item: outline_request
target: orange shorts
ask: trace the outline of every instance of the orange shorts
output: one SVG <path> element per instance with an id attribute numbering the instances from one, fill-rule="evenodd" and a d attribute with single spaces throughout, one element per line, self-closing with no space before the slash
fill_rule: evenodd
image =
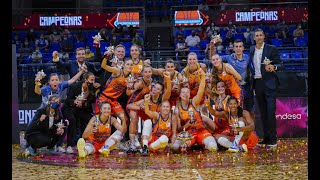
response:
<path id="1" fill-rule="evenodd" d="M 96 152 L 98 152 L 98 150 L 102 148 L 105 144 L 105 141 L 99 142 L 101 141 L 95 141 L 87 140 L 84 142 L 89 143 L 91 143 L 94 147 Z"/>
<path id="2" fill-rule="evenodd" d="M 102 95 L 102 96 L 98 97 L 100 98 L 96 100 L 95 107 L 95 113 L 98 114 L 100 113 L 100 109 L 99 106 L 102 101 L 105 101 L 109 103 L 111 107 L 111 115 L 114 115 L 116 113 L 124 111 L 124 110 L 118 101 L 114 99 L 108 98 Z"/>
<path id="3" fill-rule="evenodd" d="M 145 112 L 141 110 L 137 110 L 136 112 L 137 114 L 141 119 L 141 120 L 145 121 L 146 120 L 151 118 L 149 116 L 145 114 Z"/>
<path id="4" fill-rule="evenodd" d="M 215 121 L 214 120 L 215 129 L 213 134 L 215 135 L 217 134 L 230 135 L 230 127 L 228 123 L 227 123 L 223 125 Z"/>
<path id="5" fill-rule="evenodd" d="M 248 138 L 246 142 L 245 142 L 241 139 L 239 143 L 239 145 L 246 144 L 248 149 L 253 149 L 251 148 L 255 147 L 259 140 L 259 139 L 255 132 L 251 132 L 251 133 Z"/>
<path id="6" fill-rule="evenodd" d="M 210 132 L 206 129 L 202 129 L 198 131 L 197 131 L 191 135 L 193 135 L 193 138 L 192 138 L 190 146 L 194 145 L 196 143 L 199 145 L 203 145 L 203 140 L 208 137 L 211 136 L 212 136 Z"/>

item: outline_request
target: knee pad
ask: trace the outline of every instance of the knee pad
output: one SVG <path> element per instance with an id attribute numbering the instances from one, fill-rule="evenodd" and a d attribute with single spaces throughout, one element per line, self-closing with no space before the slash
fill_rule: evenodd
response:
<path id="1" fill-rule="evenodd" d="M 246 124 L 242 121 L 238 121 L 239 125 L 239 127 L 244 127 L 245 125 Z"/>
<path id="2" fill-rule="evenodd" d="M 212 148 L 217 149 L 217 144 L 215 140 L 212 136 L 210 136 L 208 137 L 203 140 L 203 144 L 204 144 L 206 149 L 211 150 Z"/>
<path id="3" fill-rule="evenodd" d="M 170 140 L 169 139 L 166 135 L 162 135 L 159 139 L 161 143 L 166 143 Z"/>
<path id="4" fill-rule="evenodd" d="M 149 120 L 145 120 L 143 124 L 142 135 L 146 136 L 150 136 L 152 129 L 152 124 L 151 120 L 147 119 Z"/>

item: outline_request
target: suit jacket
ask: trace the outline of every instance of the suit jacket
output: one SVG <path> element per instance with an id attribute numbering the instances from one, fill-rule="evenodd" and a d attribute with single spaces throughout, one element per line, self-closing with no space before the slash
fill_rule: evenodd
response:
<path id="1" fill-rule="evenodd" d="M 272 61 L 271 64 L 277 66 L 277 70 L 275 71 L 278 71 L 282 69 L 282 62 L 280 58 L 280 56 L 276 47 L 265 43 L 264 45 L 261 62 L 262 63 L 265 58 L 266 57 Z M 267 72 L 265 69 L 265 65 L 263 64 L 261 64 L 261 74 L 264 81 L 266 87 L 270 89 L 275 90 L 278 86 L 280 83 L 279 79 L 276 73 L 277 72 Z M 250 48 L 250 52 L 249 65 L 251 73 L 250 74 L 250 78 L 253 83 L 254 73 L 255 75 L 254 62 L 253 58 L 254 56 L 255 46 L 251 46 Z"/>
<path id="2" fill-rule="evenodd" d="M 79 71 L 78 61 L 70 61 L 66 63 L 60 60 L 59 61 L 55 63 L 57 67 L 60 71 L 65 69 L 69 73 L 70 77 L 71 78 L 76 75 Z M 96 69 L 95 65 L 93 63 L 86 61 L 84 61 L 84 62 L 87 67 L 88 72 L 92 72 L 95 76 L 99 76 L 101 75 L 103 71 L 100 69 Z M 82 76 L 81 75 L 80 80 L 82 80 Z"/>
<path id="3" fill-rule="evenodd" d="M 63 105 L 63 109 L 74 107 L 76 108 L 90 112 L 94 111 L 93 110 L 91 104 L 94 103 L 95 103 L 96 98 L 95 93 L 97 89 L 95 88 L 91 90 L 88 96 L 86 101 L 84 101 L 81 108 L 75 107 L 74 101 L 76 98 L 76 96 L 80 95 L 82 91 L 82 81 L 80 81 L 76 83 L 69 86 L 67 97 Z"/>

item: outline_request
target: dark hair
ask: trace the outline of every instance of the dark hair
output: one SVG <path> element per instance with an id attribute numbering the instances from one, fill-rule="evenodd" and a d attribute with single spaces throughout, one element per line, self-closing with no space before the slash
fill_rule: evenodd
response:
<path id="1" fill-rule="evenodd" d="M 106 102 L 108 101 L 103 100 L 102 102 L 97 105 L 99 105 L 99 109 L 101 109 L 104 104 L 109 104 L 111 107 L 110 103 Z"/>
<path id="2" fill-rule="evenodd" d="M 89 72 L 87 72 L 82 75 L 83 77 L 82 82 L 83 80 L 83 82 L 89 78 L 89 76 L 94 76 L 94 74 L 93 73 L 88 71 Z"/>
<path id="3" fill-rule="evenodd" d="M 49 82 L 52 76 L 57 76 L 60 81 L 59 75 L 56 73 L 51 73 L 48 79 Z"/>
<path id="4" fill-rule="evenodd" d="M 262 29 L 258 28 L 256 28 L 254 32 L 254 33 L 258 32 L 262 32 L 264 35 L 264 31 Z"/>
<path id="5" fill-rule="evenodd" d="M 243 117 L 243 111 L 242 107 L 238 105 L 237 110 L 237 116 L 239 117 Z M 238 99 L 236 97 L 232 96 L 228 98 L 230 99 L 227 100 L 227 105 L 229 105 L 229 103 L 231 100 L 235 100 L 237 104 L 239 104 Z"/>
<path id="6" fill-rule="evenodd" d="M 235 39 L 233 43 L 238 43 L 242 42 L 242 43 L 244 42 L 240 39 L 236 39 L 236 41 Z"/>
<path id="7" fill-rule="evenodd" d="M 61 97 L 57 94 L 53 94 L 49 96 L 48 99 L 48 105 L 46 107 L 46 114 L 49 115 L 50 113 L 50 109 L 51 105 L 50 101 L 56 98 L 60 98 Z M 54 120 L 56 121 L 60 119 L 60 111 L 58 107 L 56 110 L 55 108 Z"/>
<path id="8" fill-rule="evenodd" d="M 171 58 L 169 58 L 167 59 L 165 64 L 167 65 L 169 63 L 175 64 L 174 60 Z"/>

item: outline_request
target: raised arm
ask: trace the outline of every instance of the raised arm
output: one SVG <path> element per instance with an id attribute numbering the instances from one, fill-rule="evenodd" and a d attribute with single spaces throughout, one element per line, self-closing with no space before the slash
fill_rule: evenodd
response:
<path id="1" fill-rule="evenodd" d="M 108 59 L 104 58 L 101 64 L 101 67 L 107 71 L 113 73 L 114 76 L 118 76 L 120 74 L 121 70 L 116 67 L 112 67 L 108 65 L 107 64 L 107 60 Z"/>
<path id="2" fill-rule="evenodd" d="M 217 117 L 224 118 L 228 119 L 228 112 L 224 111 L 217 111 L 211 107 L 210 102 L 210 100 L 209 99 L 205 99 L 204 103 L 210 113 L 211 114 Z"/>
<path id="3" fill-rule="evenodd" d="M 162 97 L 162 101 L 169 100 L 171 95 L 172 85 L 170 77 L 170 73 L 168 72 L 164 72 L 163 75 L 166 86 L 164 89 L 164 93 Z"/>
<path id="4" fill-rule="evenodd" d="M 197 94 L 194 98 L 193 96 L 192 102 L 195 106 L 195 107 L 199 106 L 199 105 L 204 94 L 205 88 L 205 75 L 204 71 L 200 68 L 198 71 L 198 75 L 200 76 L 200 83 Z"/>
<path id="5" fill-rule="evenodd" d="M 81 71 L 80 71 L 70 79 L 68 81 L 68 85 L 70 85 L 77 81 L 81 76 L 83 73 L 84 75 L 85 69 L 84 67 L 81 67 Z"/>
<path id="6" fill-rule="evenodd" d="M 152 68 L 152 74 L 157 75 L 159 75 L 163 77 L 163 73 L 165 72 L 165 69 L 161 68 L 156 69 L 158 68 Z"/>
<path id="7" fill-rule="evenodd" d="M 150 94 L 146 94 L 144 97 L 144 108 L 145 112 L 152 120 L 153 122 L 153 120 L 158 118 L 159 114 L 159 113 L 152 111 L 151 112 L 149 108 L 150 98 Z"/>
<path id="8" fill-rule="evenodd" d="M 240 74 L 228 63 L 224 63 L 225 67 L 227 72 L 231 74 L 237 79 L 240 81 L 242 80 L 242 78 Z"/>

